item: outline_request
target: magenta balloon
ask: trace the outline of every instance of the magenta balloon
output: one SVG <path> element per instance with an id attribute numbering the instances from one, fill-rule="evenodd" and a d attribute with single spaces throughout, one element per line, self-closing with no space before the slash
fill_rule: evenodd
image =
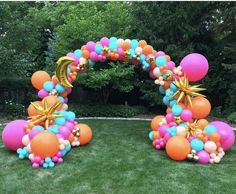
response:
<path id="1" fill-rule="evenodd" d="M 98 60 L 98 56 L 96 52 L 94 51 L 93 50 L 90 54 L 90 59 L 94 61 L 97 61 Z"/>
<path id="2" fill-rule="evenodd" d="M 234 144 L 235 140 L 235 135 L 232 127 L 231 127 L 226 123 L 219 121 L 213 121 L 215 122 L 211 122 L 210 125 L 212 125 L 216 127 L 217 129 L 217 131 L 220 135 L 220 140 L 221 146 L 224 150 L 225 151 L 229 150 Z"/>
<path id="3" fill-rule="evenodd" d="M 71 52 L 67 54 L 67 56 L 72 58 L 75 60 L 70 64 L 77 66 L 79 62 L 79 61 L 78 57 L 73 53 Z"/>
<path id="4" fill-rule="evenodd" d="M 35 128 L 36 129 L 32 129 L 29 133 L 30 134 L 28 134 L 30 139 L 32 139 L 39 133 L 41 132 L 39 130 Z"/>
<path id="5" fill-rule="evenodd" d="M 64 127 L 59 128 L 59 133 L 66 139 L 68 139 L 69 135 L 70 137 L 71 132 L 68 128 L 63 126 Z"/>
<path id="6" fill-rule="evenodd" d="M 164 117 L 166 117 L 166 121 L 169 123 L 173 121 L 174 121 L 174 114 L 173 113 L 169 113 Z"/>
<path id="7" fill-rule="evenodd" d="M 191 120 L 192 118 L 192 112 L 188 109 L 184 109 L 181 114 L 181 116 L 180 116 L 182 120 L 186 122 Z"/>
<path id="8" fill-rule="evenodd" d="M 173 70 L 175 66 L 175 63 L 173 61 L 169 61 L 168 63 L 167 61 L 167 66 L 169 70 Z"/>
<path id="9" fill-rule="evenodd" d="M 188 78 L 188 80 L 193 82 L 201 80 L 203 78 L 204 78 L 208 71 L 208 62 L 206 58 L 202 55 L 197 53 L 193 53 L 184 57 L 180 63 L 180 65 L 182 68 L 182 72 L 185 73 Z"/>
<path id="10" fill-rule="evenodd" d="M 158 51 L 155 55 L 155 57 L 164 56 L 165 56 L 165 52 L 161 51 Z"/>
<path id="11" fill-rule="evenodd" d="M 87 50 L 91 52 L 94 51 L 96 45 L 97 44 L 92 41 L 88 41 L 90 42 L 87 42 L 86 46 Z"/>
<path id="12" fill-rule="evenodd" d="M 49 93 L 44 89 L 40 89 L 42 90 L 39 90 L 38 94 L 39 98 L 43 99 L 44 97 L 48 96 Z"/>
<path id="13" fill-rule="evenodd" d="M 163 137 L 165 135 L 166 131 L 169 127 L 166 125 L 162 125 L 161 127 L 160 125 L 158 132 L 159 130 L 159 134 Z"/>
<path id="14" fill-rule="evenodd" d="M 209 153 L 204 150 L 201 150 L 201 151 L 197 153 L 197 155 L 199 158 L 198 163 L 203 164 L 207 164 L 208 163 L 210 159 L 210 155 L 208 154 Z"/>
<path id="15" fill-rule="evenodd" d="M 149 77 L 152 79 L 156 79 L 155 75 L 153 74 L 153 70 L 150 70 L 149 73 Z"/>
<path id="16" fill-rule="evenodd" d="M 104 38 L 101 38 L 100 42 L 102 45 L 103 46 L 108 46 L 109 44 L 109 39 L 106 37 L 102 37 Z"/>
<path id="17" fill-rule="evenodd" d="M 2 136 L 2 140 L 4 145 L 9 149 L 15 151 L 19 148 L 23 148 L 24 146 L 22 142 L 22 139 L 25 134 L 24 126 L 29 123 L 26 122 L 28 121 L 22 120 L 16 120 L 11 122 L 3 129 Z"/>

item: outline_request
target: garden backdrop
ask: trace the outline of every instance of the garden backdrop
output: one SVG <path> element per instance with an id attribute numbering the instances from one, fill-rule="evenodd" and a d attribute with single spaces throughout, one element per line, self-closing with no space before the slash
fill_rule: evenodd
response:
<path id="1" fill-rule="evenodd" d="M 26 116 L 25 112 L 30 101 L 37 99 L 36 93 L 30 84 L 30 76 L 37 70 L 45 70 L 52 75 L 56 60 L 65 54 L 78 48 L 90 40 L 97 40 L 104 36 L 111 37 L 134 38 L 147 40 L 155 49 L 166 51 L 178 65 L 183 57 L 192 52 L 198 52 L 204 54 L 209 61 L 210 68 L 207 76 L 202 82 L 207 89 L 206 95 L 212 104 L 213 110 L 211 116 L 225 117 L 232 122 L 236 120 L 236 23 L 236 2 L 106 2 L 0 2 L 0 9 L 0 94 L 0 102 L 1 114 L 10 117 Z M 70 108 L 79 116 L 122 116 L 126 117 L 143 114 L 161 114 L 165 109 L 162 104 L 162 98 L 158 92 L 158 88 L 145 72 L 128 64 L 120 62 L 109 62 L 96 64 L 93 71 L 79 76 L 78 80 L 74 86 L 76 88 L 70 96 Z M 123 68 L 126 71 L 118 71 Z"/>

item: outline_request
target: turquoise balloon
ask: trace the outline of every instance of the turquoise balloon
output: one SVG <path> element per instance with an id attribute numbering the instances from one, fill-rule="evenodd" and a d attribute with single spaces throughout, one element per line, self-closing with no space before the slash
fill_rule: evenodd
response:
<path id="1" fill-rule="evenodd" d="M 196 152 L 203 150 L 204 146 L 204 144 L 201 140 L 197 139 L 193 139 L 190 144 L 192 149 L 198 151 Z"/>
<path id="2" fill-rule="evenodd" d="M 110 42 L 109 45 L 109 49 L 112 51 L 116 49 L 117 49 L 118 45 L 117 42 Z"/>
<path id="3" fill-rule="evenodd" d="M 132 40 L 131 41 L 131 47 L 132 49 L 136 49 L 137 48 L 139 44 L 138 40 L 134 39 Z"/>
<path id="4" fill-rule="evenodd" d="M 177 88 L 175 84 L 171 83 L 170 86 L 171 91 L 176 92 L 177 90 Z"/>
<path id="5" fill-rule="evenodd" d="M 69 120 L 73 119 L 74 120 L 76 116 L 74 112 L 70 111 L 68 111 L 66 115 L 66 119 Z"/>
<path id="6" fill-rule="evenodd" d="M 58 96 L 58 98 L 63 105 L 64 103 L 64 98 L 62 96 Z"/>
<path id="7" fill-rule="evenodd" d="M 57 84 L 55 88 L 57 91 L 57 92 L 62 93 L 65 91 L 65 87 L 60 84 Z"/>
<path id="8" fill-rule="evenodd" d="M 37 126 L 32 127 L 35 128 L 40 131 L 44 131 L 44 128 L 41 126 L 37 125 Z"/>
<path id="9" fill-rule="evenodd" d="M 148 137 L 149 135 L 149 139 L 152 141 L 153 141 L 153 137 L 154 131 L 150 131 Z"/>
<path id="10" fill-rule="evenodd" d="M 74 51 L 74 55 L 76 55 L 79 59 L 82 55 L 82 51 L 79 49 L 78 49 Z"/>
<path id="11" fill-rule="evenodd" d="M 160 56 L 156 58 L 156 64 L 158 67 L 162 67 L 162 66 L 166 65 L 167 61 L 165 57 L 164 56 Z"/>
<path id="12" fill-rule="evenodd" d="M 43 87 L 46 91 L 51 92 L 52 91 L 54 87 L 53 82 L 49 81 L 48 81 L 44 83 Z"/>
<path id="13" fill-rule="evenodd" d="M 166 92 L 165 88 L 163 86 L 159 86 L 159 91 L 161 94 L 165 94 Z"/>
<path id="14" fill-rule="evenodd" d="M 143 54 L 141 54 L 140 57 L 140 61 L 142 62 L 146 60 L 146 56 Z"/>
<path id="15" fill-rule="evenodd" d="M 175 116 L 179 116 L 180 115 L 182 111 L 182 107 L 179 105 L 176 104 L 172 106 L 172 112 Z"/>
<path id="16" fill-rule="evenodd" d="M 163 99 L 163 103 L 168 106 L 169 106 L 169 100 L 167 96 L 164 96 Z"/>
<path id="17" fill-rule="evenodd" d="M 90 59 L 87 61 L 89 62 L 89 66 L 92 67 L 95 65 L 95 62 Z"/>
<path id="18" fill-rule="evenodd" d="M 171 107 L 176 104 L 176 100 L 171 100 L 169 103 L 170 107 Z"/>
<path id="19" fill-rule="evenodd" d="M 95 49 L 96 53 L 100 54 L 101 53 L 103 48 L 102 45 L 99 44 L 95 46 Z"/>
<path id="20" fill-rule="evenodd" d="M 115 37 L 111 37 L 110 40 L 110 42 L 116 42 L 116 44 L 118 39 Z"/>
<path id="21" fill-rule="evenodd" d="M 48 131 L 53 132 L 51 133 L 58 134 L 59 133 L 58 126 L 56 125 L 53 126 L 48 128 Z"/>
<path id="22" fill-rule="evenodd" d="M 63 126 L 65 124 L 66 120 L 64 117 L 60 117 L 55 119 L 54 118 L 55 124 Z"/>
<path id="23" fill-rule="evenodd" d="M 207 125 L 204 129 L 208 135 L 209 135 L 216 132 L 217 130 L 215 126 L 211 125 Z"/>
<path id="24" fill-rule="evenodd" d="M 49 164 L 52 160 L 51 159 L 50 157 L 46 157 L 45 160 L 45 162 Z"/>

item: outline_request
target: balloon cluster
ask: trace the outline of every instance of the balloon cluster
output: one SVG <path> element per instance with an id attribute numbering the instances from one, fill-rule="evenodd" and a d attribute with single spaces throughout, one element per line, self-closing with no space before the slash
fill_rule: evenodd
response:
<path id="1" fill-rule="evenodd" d="M 29 120 L 16 120 L 11 122 L 4 128 L 2 136 L 3 142 L 6 147 L 17 152 L 20 159 L 29 158 L 32 163 L 32 167 L 37 168 L 41 166 L 45 168 L 51 168 L 57 163 L 63 162 L 63 157 L 70 151 L 72 147 L 86 144 L 90 142 L 92 137 L 92 131 L 87 125 L 78 123 L 75 119 L 75 115 L 73 111 L 68 111 L 68 100 L 67 96 L 72 92 L 72 83 L 76 78 L 77 74 L 86 73 L 88 66 L 93 67 L 96 62 L 102 62 L 106 60 L 131 62 L 135 66 L 140 65 L 149 75 L 159 87 L 159 91 L 164 95 L 163 99 L 163 103 L 168 106 L 166 116 L 158 116 L 153 119 L 151 125 L 152 130 L 148 136 L 153 142 L 153 146 L 157 149 L 165 149 L 169 157 L 175 160 L 185 160 L 186 158 L 201 163 L 218 163 L 224 155 L 226 151 L 233 145 L 235 137 L 231 127 L 224 123 L 220 122 L 209 123 L 204 119 L 210 112 L 211 106 L 208 100 L 199 92 L 205 90 L 198 85 L 190 85 L 190 82 L 195 82 L 200 80 L 207 74 L 208 68 L 208 62 L 203 55 L 195 53 L 186 56 L 177 68 L 170 56 L 161 51 L 155 51 L 145 40 L 129 39 L 124 40 L 113 37 L 110 38 L 104 37 L 97 42 L 90 41 L 85 45 L 61 58 L 56 62 L 55 74 L 51 77 L 44 71 L 38 71 L 33 74 L 31 78 L 32 85 L 38 90 L 38 97 L 42 100 L 33 102 L 29 105 L 28 110 Z"/>

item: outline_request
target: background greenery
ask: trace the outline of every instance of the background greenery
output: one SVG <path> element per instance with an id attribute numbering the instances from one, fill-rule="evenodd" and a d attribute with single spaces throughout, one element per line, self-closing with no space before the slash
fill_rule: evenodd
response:
<path id="1" fill-rule="evenodd" d="M 55 62 L 59 57 L 78 48 L 90 40 L 98 41 L 102 36 L 144 39 L 157 50 L 165 50 L 178 65 L 183 57 L 192 52 L 198 52 L 204 54 L 209 61 L 210 67 L 208 75 L 201 83 L 208 89 L 205 94 L 209 97 L 213 108 L 212 114 L 218 116 L 230 116 L 231 120 L 234 120 L 236 104 L 236 2 L 0 2 L 0 9 L 0 89 L 0 103 L 2 108 L 6 105 L 5 101 L 10 101 L 27 106 L 29 102 L 37 99 L 33 88 L 30 83 L 30 77 L 34 71 L 43 69 L 52 74 Z M 97 64 L 88 74 L 78 76 L 78 82 L 70 99 L 73 103 L 86 103 L 83 99 L 74 94 L 86 91 L 86 101 L 93 102 L 96 97 L 98 104 L 116 104 L 143 105 L 157 113 L 162 104 L 162 99 L 157 87 L 144 71 L 123 63 L 111 63 L 109 61 L 103 64 Z M 83 88 L 78 88 L 79 84 Z"/>

